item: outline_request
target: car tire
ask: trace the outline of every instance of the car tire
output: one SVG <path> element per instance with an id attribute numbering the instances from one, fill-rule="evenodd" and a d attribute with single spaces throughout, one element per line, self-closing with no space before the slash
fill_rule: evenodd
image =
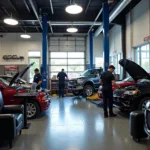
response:
<path id="1" fill-rule="evenodd" d="M 32 119 L 37 118 L 40 114 L 40 108 L 39 104 L 35 101 L 33 100 L 29 100 L 27 103 L 27 117 L 28 119 Z"/>
<path id="2" fill-rule="evenodd" d="M 92 96 L 94 92 L 94 89 L 92 85 L 85 85 L 83 91 L 83 96 L 85 97 Z"/>
<path id="3" fill-rule="evenodd" d="M 149 100 L 150 102 L 150 97 L 147 97 L 143 98 L 140 102 L 138 109 L 141 110 L 143 110 L 144 112 L 146 105 L 146 104 Z"/>
<path id="4" fill-rule="evenodd" d="M 77 90 L 79 91 L 75 90 L 71 92 L 75 95 L 73 96 L 77 96 L 81 95 L 81 91 Z"/>

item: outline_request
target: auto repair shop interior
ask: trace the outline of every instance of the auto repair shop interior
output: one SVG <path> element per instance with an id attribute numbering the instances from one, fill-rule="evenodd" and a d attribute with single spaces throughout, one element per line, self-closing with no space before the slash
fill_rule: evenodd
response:
<path id="1" fill-rule="evenodd" d="M 149 135 L 150 137 L 150 50 L 150 0 L 0 0 L 0 150 L 91 150 L 117 150 L 148 150 L 150 146 Z M 103 107 L 108 100 L 108 110 L 111 99 L 106 99 L 106 94 L 104 80 L 104 75 L 111 64 L 116 68 L 113 73 L 108 72 L 112 77 L 109 83 L 110 97 L 113 97 L 113 115 L 109 111 L 108 117 L 104 112 Z M 62 75 L 63 77 L 62 68 L 67 76 L 63 82 Z"/>

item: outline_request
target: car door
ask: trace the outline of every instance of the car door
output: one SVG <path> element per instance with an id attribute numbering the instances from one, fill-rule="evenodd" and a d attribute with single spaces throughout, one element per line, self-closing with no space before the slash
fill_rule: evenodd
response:
<path id="1" fill-rule="evenodd" d="M 98 89 L 100 85 L 100 77 L 98 72 L 95 68 L 92 72 L 92 80 L 94 84 L 96 90 L 97 89 Z"/>
<path id="2" fill-rule="evenodd" d="M 4 103 L 6 105 L 13 105 L 18 104 L 18 101 L 15 100 L 13 96 L 18 92 L 13 88 L 7 87 L 3 89 L 2 92 Z"/>

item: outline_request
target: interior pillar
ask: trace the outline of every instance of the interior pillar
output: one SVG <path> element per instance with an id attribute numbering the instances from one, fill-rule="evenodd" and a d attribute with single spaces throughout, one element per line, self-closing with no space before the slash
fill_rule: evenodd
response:
<path id="1" fill-rule="evenodd" d="M 42 18 L 42 24 L 43 28 L 42 35 L 42 61 L 41 72 L 43 80 L 42 84 L 42 88 L 47 88 L 48 82 L 47 78 L 47 74 L 48 70 L 47 69 L 47 42 L 48 38 L 47 40 L 48 30 L 47 17 L 45 14 Z"/>
<path id="2" fill-rule="evenodd" d="M 103 3 L 103 43 L 104 57 L 104 70 L 105 72 L 108 68 L 109 66 L 109 9 L 108 0 L 104 0 Z"/>
<path id="3" fill-rule="evenodd" d="M 91 30 L 89 33 L 89 45 L 90 49 L 89 47 L 90 53 L 89 51 L 90 57 L 90 69 L 93 69 L 93 32 Z"/>

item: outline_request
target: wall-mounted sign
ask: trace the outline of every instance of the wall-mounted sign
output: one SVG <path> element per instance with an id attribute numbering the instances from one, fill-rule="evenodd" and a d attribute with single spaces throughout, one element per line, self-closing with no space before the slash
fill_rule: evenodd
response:
<path id="1" fill-rule="evenodd" d="M 10 75 L 14 76 L 19 70 L 19 67 L 15 65 L 10 65 L 8 66 L 4 66 L 4 71 L 5 75 Z"/>
<path id="2" fill-rule="evenodd" d="M 148 36 L 144 38 L 144 41 L 150 41 L 150 36 Z"/>

